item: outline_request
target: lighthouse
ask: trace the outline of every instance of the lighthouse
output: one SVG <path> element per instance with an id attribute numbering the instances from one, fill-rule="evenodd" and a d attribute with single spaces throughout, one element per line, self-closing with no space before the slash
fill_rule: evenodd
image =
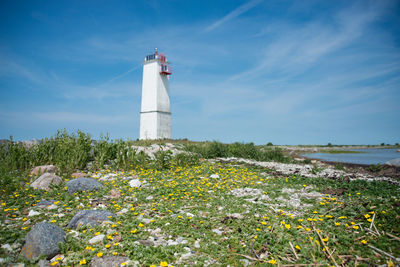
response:
<path id="1" fill-rule="evenodd" d="M 164 54 L 158 53 L 156 48 L 154 53 L 146 56 L 143 63 L 142 97 L 141 103 L 140 122 L 140 135 L 139 139 L 143 140 L 150 139 L 171 139 L 171 115 L 170 108 L 169 85 L 169 77 L 172 73 L 169 64 Z"/>

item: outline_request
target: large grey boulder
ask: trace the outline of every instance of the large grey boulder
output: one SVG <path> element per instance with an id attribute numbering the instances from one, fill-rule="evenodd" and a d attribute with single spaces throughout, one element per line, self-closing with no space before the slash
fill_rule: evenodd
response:
<path id="1" fill-rule="evenodd" d="M 400 158 L 396 158 L 398 159 L 393 159 L 386 162 L 385 164 L 392 166 L 399 167 L 400 167 Z"/>
<path id="2" fill-rule="evenodd" d="M 58 169 L 57 168 L 56 166 L 52 165 L 43 165 L 41 166 L 37 166 L 32 169 L 30 174 L 33 175 L 40 175 L 44 173 L 56 173 Z"/>
<path id="3" fill-rule="evenodd" d="M 114 216 L 116 215 L 108 211 L 102 210 L 82 210 L 77 213 L 71 220 L 68 225 L 69 228 L 76 228 L 80 226 L 87 225 L 97 225 L 102 222 L 104 221 L 108 221 L 110 220 L 109 216 Z"/>
<path id="4" fill-rule="evenodd" d="M 49 259 L 60 253 L 59 244 L 65 242 L 65 233 L 62 229 L 55 225 L 45 222 L 41 222 L 33 226 L 30 232 L 29 231 L 25 238 L 25 243 L 22 249 L 21 253 L 27 260 L 31 260 L 36 258 L 41 255 L 45 255 Z"/>
<path id="5" fill-rule="evenodd" d="M 66 184 L 69 193 L 74 193 L 80 191 L 90 191 L 99 189 L 103 187 L 103 185 L 99 182 L 96 180 L 92 178 L 79 178 L 68 181 Z"/>
<path id="6" fill-rule="evenodd" d="M 50 190 L 50 186 L 51 184 L 58 185 L 62 183 L 62 179 L 58 176 L 52 173 L 45 173 L 42 175 L 32 183 L 31 184 L 30 186 L 34 188 L 39 189 Z"/>
<path id="7" fill-rule="evenodd" d="M 129 258 L 128 257 L 120 256 L 105 256 L 100 258 L 98 257 L 94 257 L 91 262 L 90 265 L 92 267 L 111 267 L 120 266 L 120 264 L 129 262 Z"/>

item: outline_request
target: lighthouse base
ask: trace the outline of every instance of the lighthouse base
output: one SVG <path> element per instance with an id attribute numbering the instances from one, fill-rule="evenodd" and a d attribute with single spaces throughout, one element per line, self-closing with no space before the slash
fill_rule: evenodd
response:
<path id="1" fill-rule="evenodd" d="M 140 135 L 139 140 L 150 140 L 167 139 L 171 139 L 171 112 L 152 111 L 147 112 L 141 112 L 140 117 Z"/>

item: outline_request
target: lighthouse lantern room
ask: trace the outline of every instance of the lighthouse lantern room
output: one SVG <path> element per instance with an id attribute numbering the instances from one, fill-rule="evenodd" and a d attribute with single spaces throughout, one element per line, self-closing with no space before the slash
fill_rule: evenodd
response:
<path id="1" fill-rule="evenodd" d="M 169 77 L 172 73 L 169 63 L 164 55 L 160 53 L 155 48 L 155 52 L 145 57 L 143 64 L 142 98 L 141 104 L 140 123 L 140 135 L 139 139 L 143 140 L 148 139 L 171 139 L 171 117 L 169 91 Z"/>

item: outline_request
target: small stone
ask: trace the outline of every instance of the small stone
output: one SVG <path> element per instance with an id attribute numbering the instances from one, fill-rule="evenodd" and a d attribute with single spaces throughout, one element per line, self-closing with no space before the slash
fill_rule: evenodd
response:
<path id="1" fill-rule="evenodd" d="M 39 215 L 42 213 L 32 210 L 30 210 L 28 216 L 28 217 L 37 216 L 35 215 Z"/>
<path id="2" fill-rule="evenodd" d="M 114 188 L 110 191 L 110 198 L 114 199 L 115 198 L 120 198 L 121 196 L 121 192 L 118 190 Z"/>
<path id="3" fill-rule="evenodd" d="M 31 184 L 30 186 L 37 189 L 50 190 L 50 185 L 58 185 L 62 183 L 62 179 L 58 176 L 52 173 L 45 173 L 42 175 L 32 183 Z"/>
<path id="4" fill-rule="evenodd" d="M 244 217 L 244 216 L 238 213 L 233 213 L 231 214 L 227 214 L 228 217 L 231 217 L 237 219 L 243 219 Z"/>
<path id="5" fill-rule="evenodd" d="M 194 244 L 195 249 L 196 248 L 200 248 L 200 244 L 199 240 L 196 240 Z"/>
<path id="6" fill-rule="evenodd" d="M 28 260 L 33 260 L 41 255 L 45 255 L 49 259 L 60 253 L 59 244 L 65 242 L 65 233 L 62 229 L 55 225 L 46 222 L 42 222 L 33 226 L 30 232 L 26 235 L 25 240 L 25 244 L 22 249 L 21 254 Z"/>
<path id="7" fill-rule="evenodd" d="M 217 229 L 213 229 L 212 232 L 216 233 L 218 235 L 222 235 L 223 232 Z"/>
<path id="8" fill-rule="evenodd" d="M 385 164 L 392 166 L 399 167 L 400 167 L 400 158 L 396 158 L 398 159 L 393 159 L 386 162 Z"/>
<path id="9" fill-rule="evenodd" d="M 145 200 L 151 200 L 155 198 L 153 196 L 149 196 L 145 198 L 147 199 Z"/>
<path id="10" fill-rule="evenodd" d="M 68 181 L 66 184 L 67 189 L 68 187 L 68 192 L 72 194 L 73 193 L 80 191 L 90 191 L 99 189 L 103 187 L 103 185 L 99 182 L 96 180 L 92 178 L 78 178 Z"/>
<path id="11" fill-rule="evenodd" d="M 53 204 L 49 206 L 46 208 L 49 210 L 57 209 L 59 207 L 57 205 Z"/>
<path id="12" fill-rule="evenodd" d="M 110 267 L 121 266 L 119 265 L 125 262 L 127 263 L 129 262 L 129 258 L 128 257 L 118 256 L 104 256 L 100 258 L 98 257 L 94 257 L 91 261 L 90 266 L 93 267 Z"/>
<path id="13" fill-rule="evenodd" d="M 168 246 L 178 245 L 179 243 L 176 241 L 172 240 L 168 240 L 167 243 Z"/>
<path id="14" fill-rule="evenodd" d="M 105 235 L 104 234 L 100 234 L 100 235 L 95 236 L 89 240 L 90 245 L 91 244 L 94 244 L 100 242 L 104 239 Z"/>
<path id="15" fill-rule="evenodd" d="M 109 220 L 108 216 L 114 216 L 116 215 L 108 211 L 102 210 L 82 210 L 77 213 L 71 220 L 68 225 L 69 228 L 74 228 L 74 229 L 80 226 L 87 225 L 91 225 L 93 226 L 103 222 L 103 221 L 107 221 Z"/>
<path id="16" fill-rule="evenodd" d="M 154 242 L 153 242 L 149 240 L 137 240 L 137 243 L 138 241 L 141 245 L 148 246 L 154 246 Z"/>
<path id="17" fill-rule="evenodd" d="M 147 224 L 151 223 L 153 219 L 149 219 L 143 218 L 142 221 L 146 224 Z"/>
<path id="18" fill-rule="evenodd" d="M 38 266 L 41 267 L 46 267 L 50 266 L 50 262 L 48 260 L 42 259 L 38 262 Z"/>
<path id="19" fill-rule="evenodd" d="M 125 208 L 120 211 L 116 213 L 118 214 L 116 215 L 121 215 L 127 213 L 129 210 Z"/>
<path id="20" fill-rule="evenodd" d="M 54 200 L 49 200 L 43 199 L 39 202 L 38 202 L 36 206 L 42 208 L 46 207 L 54 203 L 56 201 Z"/>
<path id="21" fill-rule="evenodd" d="M 248 267 L 246 266 L 250 265 L 250 261 L 246 259 L 240 259 L 239 261 L 241 262 L 244 267 Z"/>
<path id="22" fill-rule="evenodd" d="M 44 173 L 53 173 L 53 174 L 57 172 L 57 167 L 53 165 L 44 165 L 40 166 L 37 166 L 32 169 L 30 173 L 32 175 L 40 175 Z"/>
<path id="23" fill-rule="evenodd" d="M 9 250 L 7 251 L 11 252 L 13 251 L 12 247 L 8 244 L 5 244 L 1 245 L 1 248 L 5 250 Z"/>
<path id="24" fill-rule="evenodd" d="M 80 178 L 88 176 L 87 175 L 87 174 L 80 172 L 74 172 L 76 173 L 72 173 L 71 176 L 73 178 Z"/>
<path id="25" fill-rule="evenodd" d="M 217 174 L 213 174 L 209 177 L 215 179 L 217 179 L 221 177 Z"/>
<path id="26" fill-rule="evenodd" d="M 141 180 L 135 179 L 131 180 L 129 183 L 130 187 L 136 188 L 140 187 L 142 183 L 139 181 Z"/>

